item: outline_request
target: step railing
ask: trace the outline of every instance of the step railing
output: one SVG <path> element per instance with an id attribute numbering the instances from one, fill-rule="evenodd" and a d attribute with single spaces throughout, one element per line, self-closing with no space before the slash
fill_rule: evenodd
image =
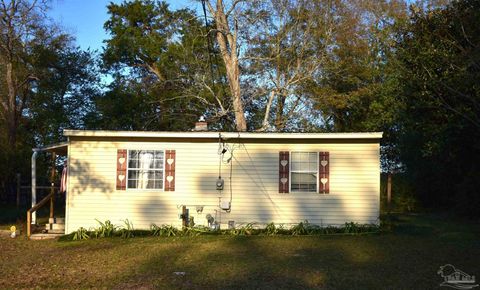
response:
<path id="1" fill-rule="evenodd" d="M 27 237 L 29 238 L 31 235 L 31 227 L 32 213 L 36 211 L 43 206 L 44 206 L 49 200 L 51 205 L 52 204 L 55 196 L 55 191 L 52 191 L 39 202 L 34 205 L 36 206 L 34 206 L 27 211 Z"/>

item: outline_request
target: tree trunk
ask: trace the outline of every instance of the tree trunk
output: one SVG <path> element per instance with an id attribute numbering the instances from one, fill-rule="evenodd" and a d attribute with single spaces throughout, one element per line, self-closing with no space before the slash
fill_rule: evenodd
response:
<path id="1" fill-rule="evenodd" d="M 243 102 L 241 98 L 241 93 L 239 75 L 238 60 L 235 55 L 233 62 L 229 65 L 227 65 L 227 77 L 229 81 L 229 86 L 231 91 L 232 97 L 232 102 L 234 110 L 237 131 L 246 131 L 247 129 L 246 120 L 244 115 L 244 111 Z"/>
<path id="2" fill-rule="evenodd" d="M 17 125 L 16 110 L 16 93 L 15 86 L 13 78 L 13 66 L 11 62 L 6 64 L 6 80 L 8 91 L 8 98 L 7 107 L 4 114 L 6 121 L 7 125 L 8 143 L 11 148 L 15 148 L 16 146 Z"/>
<path id="3" fill-rule="evenodd" d="M 284 115 L 284 110 L 286 99 L 286 97 L 282 94 L 280 94 L 278 98 L 277 97 L 278 101 L 277 107 L 275 121 L 275 126 L 278 132 L 284 129 L 285 128 Z"/>
<path id="4" fill-rule="evenodd" d="M 275 90 L 272 90 L 270 93 L 267 103 L 265 111 L 264 119 L 263 120 L 261 129 L 258 131 L 264 131 L 268 129 L 269 125 L 269 121 L 268 121 L 270 113 L 274 98 L 275 98 Z"/>
<path id="5" fill-rule="evenodd" d="M 247 129 L 246 121 L 244 112 L 243 101 L 241 97 L 240 80 L 240 73 L 237 52 L 237 30 L 236 26 L 232 35 L 232 33 L 227 19 L 228 15 L 225 11 L 225 7 L 222 0 L 217 0 L 217 1 L 215 10 L 212 5 L 207 1 L 207 5 L 211 14 L 215 20 L 216 28 L 217 28 L 216 35 L 223 61 L 226 67 L 226 72 L 232 97 L 232 104 L 234 111 L 236 127 L 236 131 L 246 131 Z"/>

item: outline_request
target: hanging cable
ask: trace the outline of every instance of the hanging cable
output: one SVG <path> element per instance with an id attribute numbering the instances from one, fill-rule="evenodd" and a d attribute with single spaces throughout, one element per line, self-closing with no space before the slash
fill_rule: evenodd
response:
<path id="1" fill-rule="evenodd" d="M 212 41 L 210 37 L 209 26 L 208 19 L 207 21 L 206 2 L 207 0 L 201 0 L 204 16 L 205 25 L 207 41 L 208 61 L 210 69 L 211 78 L 212 84 L 212 90 L 215 90 L 215 82 L 214 61 L 217 74 L 220 80 L 219 92 L 216 93 L 222 93 L 221 97 L 225 96 L 224 83 L 225 81 L 224 74 L 223 77 L 219 69 L 220 65 L 219 63 L 218 54 L 214 52 L 214 46 Z"/>
<path id="2" fill-rule="evenodd" d="M 205 0 L 202 0 L 202 6 L 204 14 L 205 25 L 207 42 L 208 60 L 209 65 L 210 69 L 211 76 L 212 82 L 212 89 L 214 89 L 214 82 L 215 78 L 214 74 L 213 63 L 211 59 L 211 55 L 212 53 L 211 48 L 212 46 L 209 34 L 209 27 L 207 17 Z"/>

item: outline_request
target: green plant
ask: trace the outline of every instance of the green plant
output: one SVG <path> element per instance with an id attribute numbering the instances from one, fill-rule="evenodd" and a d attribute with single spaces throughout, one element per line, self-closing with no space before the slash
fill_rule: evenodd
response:
<path id="1" fill-rule="evenodd" d="M 95 220 L 101 225 L 93 231 L 94 234 L 96 238 L 113 237 L 117 229 L 117 227 L 110 222 L 112 221 L 107 220 L 103 223 L 97 219 Z"/>
<path id="2" fill-rule="evenodd" d="M 90 238 L 90 237 L 87 230 L 85 228 L 81 227 L 76 231 L 75 230 L 72 240 L 86 240 Z"/>
<path id="3" fill-rule="evenodd" d="M 258 233 L 258 231 L 255 231 L 253 223 L 249 223 L 244 226 L 232 229 L 226 230 L 221 230 L 222 234 L 226 234 L 235 236 L 239 236 L 252 235 Z"/>
<path id="4" fill-rule="evenodd" d="M 242 227 L 238 230 L 238 235 L 251 235 L 255 232 L 254 231 L 253 223 L 249 223 Z"/>
<path id="5" fill-rule="evenodd" d="M 161 231 L 161 227 L 160 227 L 157 225 L 153 223 L 150 226 L 150 231 L 152 236 L 160 236 Z"/>
<path id="6" fill-rule="evenodd" d="M 308 234 L 308 231 L 309 223 L 306 219 L 305 221 L 301 222 L 300 223 L 296 225 L 291 228 L 291 234 L 294 235 L 304 235 Z"/>
<path id="7" fill-rule="evenodd" d="M 198 228 L 192 227 L 184 227 L 180 233 L 184 236 L 197 236 L 201 234 L 202 232 L 197 229 Z"/>
<path id="8" fill-rule="evenodd" d="M 268 224 L 267 225 L 263 231 L 263 233 L 269 236 L 273 236 L 278 234 L 279 230 L 279 228 L 275 226 L 276 225 L 272 222 Z"/>
<path id="9" fill-rule="evenodd" d="M 338 233 L 341 229 L 337 227 L 333 226 L 328 226 L 323 228 L 322 229 L 322 234 L 324 234 L 328 235 L 329 234 L 333 234 Z"/>
<path id="10" fill-rule="evenodd" d="M 343 228 L 343 233 L 350 234 L 354 234 L 359 233 L 360 229 L 358 223 L 350 222 L 348 223 L 346 222 Z"/>
<path id="11" fill-rule="evenodd" d="M 129 238 L 133 238 L 134 236 L 134 230 L 133 223 L 127 219 L 122 221 L 124 222 L 124 226 L 119 230 L 121 237 L 126 239 Z"/>
<path id="12" fill-rule="evenodd" d="M 167 237 L 174 236 L 178 235 L 179 230 L 170 225 L 163 225 L 160 227 L 155 224 L 152 224 L 150 228 L 151 232 L 153 236 L 165 236 Z"/>

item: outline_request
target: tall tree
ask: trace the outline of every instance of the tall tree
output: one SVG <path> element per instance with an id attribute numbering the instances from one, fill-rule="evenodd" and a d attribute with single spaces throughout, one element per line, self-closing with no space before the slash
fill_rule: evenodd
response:
<path id="1" fill-rule="evenodd" d="M 417 194 L 427 206 L 441 206 L 455 209 L 463 214 L 478 216 L 478 207 L 480 203 L 478 174 L 480 170 L 480 148 L 477 143 L 480 138 L 480 92 L 479 88 L 480 74 L 480 2 L 474 0 L 454 1 L 445 7 L 425 11 L 419 6 L 414 7 L 411 21 L 403 28 L 396 56 L 399 62 L 398 71 L 400 95 L 404 104 L 400 117 L 399 127 L 402 135 L 400 141 L 401 156 Z"/>
<path id="2" fill-rule="evenodd" d="M 174 11 L 170 10 L 167 3 L 161 1 L 137 0 L 135 1 L 109 5 L 110 19 L 105 23 L 105 27 L 112 37 L 106 41 L 106 48 L 103 55 L 104 65 L 113 72 L 115 81 L 111 86 L 111 91 L 123 92 L 123 96 L 136 94 L 136 102 L 147 110 L 142 114 L 137 114 L 140 118 L 136 126 L 146 129 L 189 129 L 200 114 L 213 119 L 221 119 L 227 117 L 229 112 L 228 95 L 222 94 L 223 80 L 212 74 L 209 65 L 209 52 L 203 24 L 192 11 L 185 9 Z M 103 108 L 108 110 L 107 102 L 114 99 L 107 96 L 103 100 L 99 100 Z M 224 70 L 221 66 L 213 70 Z"/>
<path id="3" fill-rule="evenodd" d="M 390 84 L 387 80 L 390 67 L 389 61 L 393 50 L 392 45 L 395 39 L 393 25 L 406 19 L 407 15 L 406 5 L 401 1 L 338 1 L 332 1 L 331 12 L 333 22 L 331 37 L 334 41 L 324 48 L 318 47 L 326 59 L 320 73 L 316 75 L 314 80 L 307 88 L 311 93 L 311 97 L 322 115 L 327 129 L 337 131 L 351 131 L 381 129 L 375 123 L 376 117 L 380 117 L 385 113 L 378 114 L 377 110 L 390 109 L 382 105 L 383 101 L 379 96 L 388 98 L 388 95 L 382 96 L 382 92 L 386 92 Z M 321 45 L 324 41 L 324 37 L 320 34 L 317 42 Z"/>
<path id="4" fill-rule="evenodd" d="M 216 0 L 214 4 L 210 3 L 210 1 L 205 1 L 209 12 L 214 21 L 215 27 L 214 31 L 216 39 L 225 68 L 231 95 L 236 127 L 237 131 L 247 131 L 247 124 L 245 116 L 244 105 L 240 84 L 240 70 L 239 57 L 240 51 L 238 45 L 238 36 L 239 32 L 238 27 L 238 17 L 236 9 L 241 0 L 234 0 L 229 7 L 226 7 L 223 0 Z"/>
<path id="5" fill-rule="evenodd" d="M 17 147 L 17 131 L 23 114 L 32 95 L 32 91 L 35 86 L 35 82 L 39 80 L 41 76 L 37 70 L 35 62 L 39 60 L 32 57 L 38 47 L 56 47 L 64 45 L 70 41 L 69 37 L 59 31 L 56 27 L 45 20 L 44 14 L 47 8 L 47 1 L 14 0 L 8 1 L 1 0 L 0 3 L 0 29 L 1 33 L 0 42 L 0 62 L 2 66 L 2 81 L 1 104 L 0 113 L 6 125 L 9 146 L 13 148 Z"/>
<path id="6" fill-rule="evenodd" d="M 264 100 L 264 112 L 259 131 L 270 130 L 280 131 L 293 124 L 292 116 L 302 117 L 294 114 L 298 108 L 302 108 L 309 101 L 303 89 L 320 73 L 326 60 L 327 47 L 333 44 L 332 34 L 333 22 L 332 5 L 331 1 L 306 1 L 276 0 L 274 1 L 253 1 L 244 14 L 244 23 L 246 50 L 243 60 L 244 74 L 246 79 L 245 86 L 255 86 L 255 92 L 260 101 Z M 321 38 L 321 44 L 315 41 Z"/>
<path id="7" fill-rule="evenodd" d="M 25 128 L 32 134 L 39 145 L 54 143 L 64 139 L 63 134 L 63 129 L 81 129 L 87 126 L 87 118 L 95 110 L 93 101 L 100 93 L 100 78 L 99 69 L 95 59 L 95 54 L 89 51 L 83 51 L 71 44 L 54 49 L 50 47 L 38 48 L 35 55 L 37 70 L 42 72 L 40 78 L 36 82 L 35 89 L 28 104 L 28 109 L 24 116 Z"/>
<path id="8" fill-rule="evenodd" d="M 98 80 L 93 58 L 90 52 L 84 52 L 75 47 L 73 37 L 65 33 L 46 16 L 48 1 L 34 0 L 13 0 L 9 1 L 0 1 L 0 128 L 0 171 L 4 174 L 0 175 L 0 196 L 13 189 L 15 173 L 28 173 L 30 157 L 32 148 L 61 140 L 63 128 L 80 128 L 84 127 L 83 118 L 89 111 L 90 97 L 96 93 Z"/>

